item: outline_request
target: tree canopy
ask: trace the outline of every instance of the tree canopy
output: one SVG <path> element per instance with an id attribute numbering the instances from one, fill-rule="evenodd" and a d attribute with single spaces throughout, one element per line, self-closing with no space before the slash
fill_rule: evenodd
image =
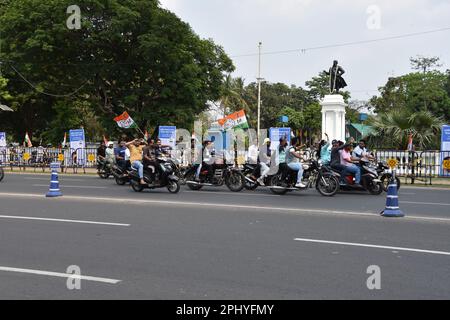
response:
<path id="1" fill-rule="evenodd" d="M 15 116 L 2 117 L 0 123 L 17 136 L 21 136 L 27 130 L 38 138 L 50 130 L 46 137 L 54 142 L 59 141 L 61 132 L 53 129 L 59 118 L 67 120 L 67 115 L 71 116 L 71 121 L 62 122 L 60 131 L 68 130 L 72 126 L 82 122 L 86 125 L 92 124 L 91 131 L 103 128 L 110 132 L 118 132 L 111 118 L 127 110 L 141 127 L 155 127 L 164 119 L 165 123 L 190 128 L 196 116 L 207 108 L 208 101 L 218 100 L 222 93 L 224 76 L 235 70 L 232 62 L 223 49 L 211 40 L 200 39 L 189 26 L 174 14 L 160 7 L 157 0 L 134 0 L 125 2 L 116 0 L 81 0 L 76 2 L 81 10 L 81 30 L 70 30 L 66 27 L 68 0 L 15 0 L 6 2 L 0 12 L 0 29 L 2 36 L 2 48 L 0 60 L 5 61 L 2 69 L 5 77 L 10 80 L 7 87 L 14 99 L 12 106 L 16 111 Z"/>

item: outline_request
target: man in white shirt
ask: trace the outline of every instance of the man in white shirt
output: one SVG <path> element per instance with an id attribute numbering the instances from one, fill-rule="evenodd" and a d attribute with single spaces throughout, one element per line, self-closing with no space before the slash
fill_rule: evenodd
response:
<path id="1" fill-rule="evenodd" d="M 361 140 L 360 139 L 359 144 L 354 150 L 352 154 L 353 157 L 356 158 L 361 159 L 366 158 L 372 160 L 374 159 L 369 153 L 366 147 L 366 142 L 365 140 Z"/>

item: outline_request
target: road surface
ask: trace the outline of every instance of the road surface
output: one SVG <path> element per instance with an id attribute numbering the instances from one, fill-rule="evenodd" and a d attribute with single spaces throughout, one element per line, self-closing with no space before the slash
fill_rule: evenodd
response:
<path id="1" fill-rule="evenodd" d="M 374 196 L 363 193 L 340 193 L 332 198 L 321 197 L 315 190 L 278 196 L 262 189 L 251 192 L 233 193 L 224 188 L 206 188 L 201 191 L 191 191 L 184 186 L 178 195 L 169 194 L 165 189 L 136 193 L 128 186 L 117 186 L 113 180 L 102 180 L 94 176 L 60 176 L 63 198 L 46 199 L 50 177 L 45 175 L 8 174 L 0 185 L 0 299 L 260 299 L 450 299 L 450 190 L 404 188 L 400 189 L 400 207 L 408 216 L 400 219 L 389 219 L 378 216 L 385 206 L 386 195 Z M 367 283 L 372 274 L 367 271 L 370 266 L 379 267 L 380 290 L 369 290 Z M 81 274 L 81 280 L 69 277 L 78 267 Z"/>

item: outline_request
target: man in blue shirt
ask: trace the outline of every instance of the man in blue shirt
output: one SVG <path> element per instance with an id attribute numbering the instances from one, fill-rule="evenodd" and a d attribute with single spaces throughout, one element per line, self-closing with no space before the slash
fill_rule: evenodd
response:
<path id="1" fill-rule="evenodd" d="M 121 141 L 119 145 L 114 151 L 114 152 L 118 166 L 123 170 L 125 171 L 127 167 L 127 155 L 126 155 L 128 148 L 126 147 L 126 143 L 125 141 Z"/>

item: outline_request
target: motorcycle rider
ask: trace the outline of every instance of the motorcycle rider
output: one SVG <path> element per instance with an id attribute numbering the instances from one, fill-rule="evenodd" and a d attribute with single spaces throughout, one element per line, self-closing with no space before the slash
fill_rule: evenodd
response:
<path id="1" fill-rule="evenodd" d="M 259 162 L 260 177 L 256 180 L 261 186 L 265 186 L 264 180 L 268 175 L 270 171 L 270 167 L 271 157 L 272 151 L 270 147 L 271 145 L 271 140 L 268 138 L 266 138 L 263 143 L 261 150 L 259 150 L 259 154 L 258 158 Z"/>
<path id="2" fill-rule="evenodd" d="M 358 188 L 362 188 L 361 183 L 360 185 L 361 179 L 361 168 L 355 164 L 359 163 L 360 158 L 355 158 L 351 156 L 351 154 L 353 150 L 353 145 L 349 144 L 346 144 L 341 152 L 340 157 L 341 155 L 341 165 L 345 166 L 344 172 L 343 172 L 342 176 L 344 177 L 349 173 L 354 174 L 355 176 L 355 184 L 352 186 Z"/>
<path id="3" fill-rule="evenodd" d="M 329 139 L 329 137 L 326 132 L 325 135 L 327 139 L 326 142 L 324 139 L 320 144 L 319 150 L 320 154 L 320 159 L 321 159 L 323 164 L 325 165 L 329 165 L 331 161 L 331 156 L 332 144 L 331 146 Z"/>
<path id="4" fill-rule="evenodd" d="M 138 173 L 140 180 L 140 184 L 142 185 L 146 185 L 145 181 L 144 180 L 144 171 L 143 173 L 144 167 L 142 162 L 143 160 L 143 149 L 146 144 L 143 139 L 136 139 L 132 141 L 127 143 L 126 145 L 130 151 L 130 160 L 132 167 L 136 169 Z"/>
<path id="5" fill-rule="evenodd" d="M 111 141 L 109 141 L 107 147 L 105 151 L 105 160 L 107 164 L 111 165 L 115 163 L 114 145 L 115 144 Z"/>
<path id="6" fill-rule="evenodd" d="M 126 141 L 124 141 L 122 140 L 119 145 L 120 146 L 115 149 L 115 154 L 117 165 L 121 168 L 124 173 L 128 167 L 129 157 L 127 157 L 127 151 L 129 151 L 129 150 L 126 146 Z"/>
<path id="7" fill-rule="evenodd" d="M 306 186 L 302 183 L 303 173 L 303 167 L 301 161 L 299 161 L 303 159 L 303 155 L 300 151 L 301 146 L 301 142 L 299 138 L 296 137 L 292 138 L 291 145 L 286 154 L 286 162 L 289 168 L 294 171 L 297 171 L 297 182 L 295 186 L 297 188 L 306 188 Z"/>
<path id="8" fill-rule="evenodd" d="M 101 141 L 100 144 L 100 145 L 97 149 L 98 168 L 99 169 L 101 168 L 101 164 L 104 163 L 106 156 L 106 146 L 105 141 Z"/>
<path id="9" fill-rule="evenodd" d="M 204 168 L 206 169 L 208 173 L 207 177 L 209 181 L 212 181 L 212 178 L 214 174 L 214 168 L 212 164 L 214 163 L 213 145 L 212 141 L 208 140 L 207 140 L 203 142 L 202 162 L 197 169 L 196 178 L 197 182 L 199 180 L 201 169 Z"/>
<path id="10" fill-rule="evenodd" d="M 331 159 L 330 164 L 331 168 L 335 170 L 340 173 L 341 176 L 340 183 L 346 185 L 345 180 L 344 171 L 346 167 L 345 166 L 341 164 L 341 158 L 340 156 L 341 152 L 344 148 L 344 142 L 336 140 L 333 140 L 332 142 Z"/>
<path id="11" fill-rule="evenodd" d="M 360 140 L 358 145 L 353 151 L 352 156 L 355 158 L 361 159 L 365 158 L 369 160 L 373 160 L 375 159 L 368 151 L 366 147 L 366 141 L 362 139 L 363 140 Z"/>

